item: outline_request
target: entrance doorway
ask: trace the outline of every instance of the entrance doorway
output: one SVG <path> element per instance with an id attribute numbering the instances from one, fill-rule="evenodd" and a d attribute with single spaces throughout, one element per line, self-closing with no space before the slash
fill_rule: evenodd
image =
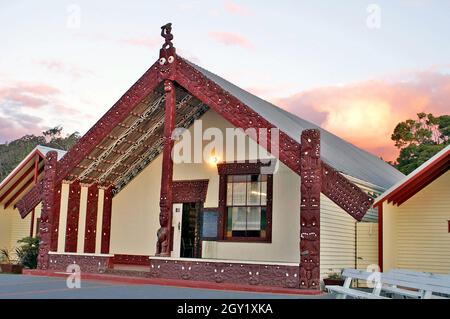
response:
<path id="1" fill-rule="evenodd" d="M 181 234 L 180 257 L 185 258 L 201 258 L 201 250 L 202 252 L 200 233 L 200 219 L 202 207 L 202 203 L 198 202 L 196 203 L 183 203 L 182 213 Z"/>

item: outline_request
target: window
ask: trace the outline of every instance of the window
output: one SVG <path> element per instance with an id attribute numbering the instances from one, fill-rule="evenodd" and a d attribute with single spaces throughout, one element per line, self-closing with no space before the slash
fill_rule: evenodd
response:
<path id="1" fill-rule="evenodd" d="M 218 239 L 225 241 L 258 242 L 271 242 L 272 234 L 272 199 L 273 177 L 271 173 L 260 174 L 262 166 L 271 167 L 270 163 L 254 162 L 239 163 L 221 163 L 217 165 L 220 178 L 219 193 L 219 207 L 220 221 Z"/>
<path id="2" fill-rule="evenodd" d="M 226 237 L 250 237 L 265 238 L 267 226 L 267 175 L 227 175 L 227 219 Z"/>

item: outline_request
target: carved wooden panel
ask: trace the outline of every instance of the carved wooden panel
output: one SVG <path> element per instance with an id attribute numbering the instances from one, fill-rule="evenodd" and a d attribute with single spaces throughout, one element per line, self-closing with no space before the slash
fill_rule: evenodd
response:
<path id="1" fill-rule="evenodd" d="M 104 196 L 103 217 L 102 221 L 102 225 L 101 248 L 101 254 L 109 254 L 110 242 L 111 223 L 112 211 L 112 197 L 113 187 L 110 187 L 104 191 Z"/>
<path id="2" fill-rule="evenodd" d="M 171 156 L 174 143 L 172 136 L 176 121 L 176 93 L 173 81 L 166 80 L 164 83 L 164 88 L 166 96 L 164 134 L 164 144 L 163 155 L 162 172 L 160 194 L 160 213 L 159 217 L 160 227 L 157 232 L 156 255 L 165 256 L 170 256 L 172 238 L 171 234 L 172 216 L 173 192 L 173 161 Z"/>
<path id="3" fill-rule="evenodd" d="M 357 220 L 361 221 L 364 216 L 373 204 L 374 199 L 364 192 L 358 187 L 343 176 L 331 166 L 325 163 L 322 163 L 322 193 Z"/>
<path id="4" fill-rule="evenodd" d="M 118 264 L 127 265 L 142 265 L 149 266 L 150 264 L 149 256 L 141 255 L 131 255 L 115 254 L 112 260 L 112 261 L 114 265 Z"/>
<path id="5" fill-rule="evenodd" d="M 55 271 L 66 272 L 69 265 L 77 264 L 80 268 L 81 272 L 92 273 L 105 273 L 109 266 L 111 257 L 107 256 L 91 256 L 73 255 L 55 254 L 51 254 L 49 260 L 49 269 Z"/>
<path id="6" fill-rule="evenodd" d="M 300 173 L 301 177 L 300 227 L 300 288 L 305 289 L 320 289 L 320 212 L 321 176 L 320 143 L 320 130 L 304 130 L 301 136 L 301 152 L 300 157 L 301 169 Z"/>
<path id="7" fill-rule="evenodd" d="M 246 285 L 255 285 L 294 288 L 298 287 L 298 267 L 294 266 L 260 264 L 256 263 L 252 264 L 245 263 L 241 264 L 237 263 L 215 262 L 197 261 L 185 261 L 166 259 L 168 260 L 150 259 L 150 276 L 155 278 L 176 279 L 222 283 L 230 283 Z"/>
<path id="8" fill-rule="evenodd" d="M 84 253 L 95 253 L 97 226 L 98 196 L 99 192 L 97 184 L 92 184 L 88 189 L 87 205 L 86 216 L 86 222 L 84 242 Z"/>
<path id="9" fill-rule="evenodd" d="M 76 181 L 69 185 L 68 207 L 67 216 L 66 233 L 65 252 L 76 252 L 77 250 L 79 220 L 80 204 L 81 186 L 79 181 Z"/>
<path id="10" fill-rule="evenodd" d="M 43 187 L 43 180 L 39 181 L 28 193 L 27 192 L 21 200 L 19 200 L 15 206 L 19 211 L 21 217 L 24 218 L 42 201 Z"/>
<path id="11" fill-rule="evenodd" d="M 42 208 L 40 220 L 40 227 L 39 231 L 40 235 L 40 242 L 38 260 L 38 269 L 47 269 L 49 264 L 49 257 L 48 253 L 51 249 L 51 245 L 53 226 L 52 224 L 53 220 L 55 196 L 55 182 L 57 166 L 57 152 L 51 151 L 46 154 L 42 192 Z"/>
<path id="12" fill-rule="evenodd" d="M 51 247 L 51 251 L 57 251 L 58 247 L 59 222 L 60 212 L 61 202 L 61 198 L 62 184 L 58 183 L 54 188 L 53 212 L 52 217 L 52 230 Z"/>
<path id="13" fill-rule="evenodd" d="M 188 203 L 201 202 L 205 202 L 206 198 L 209 180 L 192 180 L 188 181 L 173 181 L 173 203 Z"/>

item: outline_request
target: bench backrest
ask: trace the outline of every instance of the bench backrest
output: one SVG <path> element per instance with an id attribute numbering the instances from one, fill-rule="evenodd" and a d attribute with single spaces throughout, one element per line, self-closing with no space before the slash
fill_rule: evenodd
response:
<path id="1" fill-rule="evenodd" d="M 381 284 L 385 284 L 411 288 L 431 292 L 446 294 L 450 295 L 450 281 L 441 278 L 430 276 L 419 276 L 412 274 L 408 274 L 396 272 L 382 273 L 368 272 L 355 269 L 345 269 L 343 273 L 344 277 L 348 278 L 366 280 L 373 282 L 374 286 L 378 286 L 380 289 Z"/>
<path id="2" fill-rule="evenodd" d="M 397 274 L 401 274 L 414 276 L 428 278 L 435 278 L 450 282 L 450 274 L 441 274 L 426 272 L 420 272 L 407 269 L 392 269 L 387 273 Z"/>

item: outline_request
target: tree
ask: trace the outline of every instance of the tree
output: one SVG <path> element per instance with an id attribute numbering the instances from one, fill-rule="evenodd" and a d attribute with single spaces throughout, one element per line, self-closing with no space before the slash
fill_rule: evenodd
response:
<path id="1" fill-rule="evenodd" d="M 400 149 L 400 154 L 396 161 L 395 166 L 406 175 L 410 173 L 450 143 L 450 115 L 444 115 L 436 117 L 429 113 L 417 113 L 417 120 L 409 119 L 396 125 L 391 138 L 395 142 L 395 146 Z"/>
<path id="2" fill-rule="evenodd" d="M 81 135 L 77 132 L 63 136 L 62 132 L 63 128 L 59 125 L 44 132 L 40 136 L 30 135 L 26 135 L 9 143 L 0 144 L 0 182 L 38 145 L 41 145 L 68 151 L 72 146 L 76 144 Z"/>

